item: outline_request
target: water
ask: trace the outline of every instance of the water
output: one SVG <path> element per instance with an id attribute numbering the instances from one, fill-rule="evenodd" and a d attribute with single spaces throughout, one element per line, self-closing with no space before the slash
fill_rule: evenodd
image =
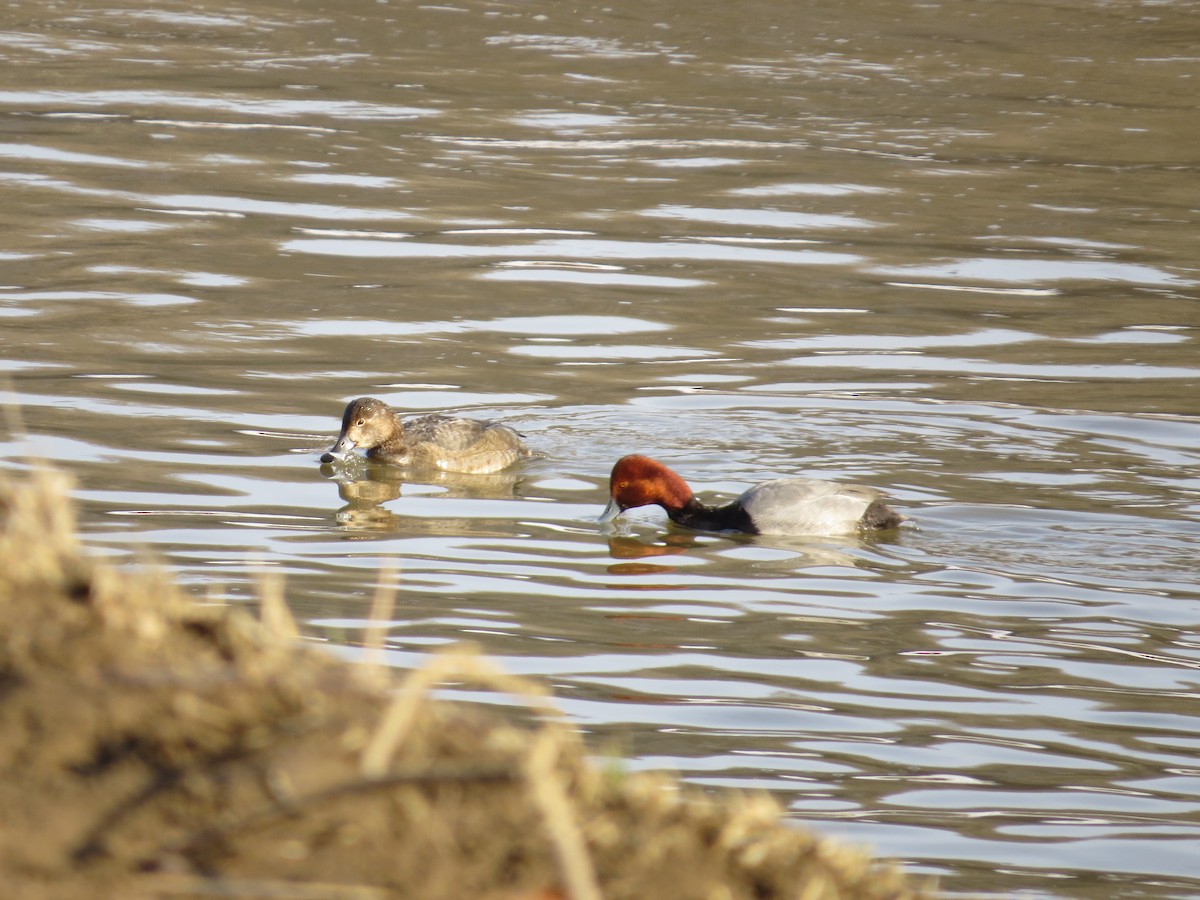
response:
<path id="1" fill-rule="evenodd" d="M 1200 588 L 1200 369 L 1196 93 L 1200 12 L 1194 3 L 612 4 L 592 9 L 545 3 L 160 2 L 142 10 L 16 0 L 4 12 L 0 101 L 0 373 L 20 411 L 8 414 L 0 451 L 10 472 L 39 455 L 75 473 L 88 546 L 119 563 L 161 557 L 202 596 L 253 606 L 260 572 L 279 571 L 307 636 L 356 659 L 381 564 L 395 564 L 401 589 L 387 644 L 390 662 L 405 668 L 452 641 L 475 640 L 512 670 L 547 679 L 596 748 L 706 784 L 771 790 L 802 823 L 870 845 L 957 890 L 1084 898 L 1200 896 Z M 730 494 L 758 480 L 792 472 L 880 485 L 913 522 L 884 539 L 737 538 L 670 531 L 652 510 L 631 515 L 614 533 L 596 527 L 611 462 L 634 450 L 666 459 L 702 492 Z M 498 476 L 416 478 L 373 465 L 321 471 L 345 401 L 374 394 L 408 410 L 462 410 L 512 422 L 545 457 Z"/>

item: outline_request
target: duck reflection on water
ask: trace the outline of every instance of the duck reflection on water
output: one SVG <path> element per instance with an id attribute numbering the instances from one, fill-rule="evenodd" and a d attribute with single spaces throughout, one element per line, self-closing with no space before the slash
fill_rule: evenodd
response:
<path id="1" fill-rule="evenodd" d="M 353 531 L 376 532 L 405 532 L 414 530 L 414 523 L 418 522 L 421 533 L 459 534 L 480 532 L 481 520 L 456 517 L 411 517 L 387 508 L 384 504 L 401 498 L 407 484 L 412 495 L 429 495 L 419 487 L 430 486 L 441 488 L 438 497 L 453 499 L 513 499 L 517 494 L 517 487 L 525 476 L 519 472 L 468 474 L 424 469 L 412 470 L 364 460 L 358 460 L 338 466 L 323 464 L 320 472 L 336 484 L 339 496 L 346 504 L 334 514 L 338 523 Z"/>
<path id="2" fill-rule="evenodd" d="M 754 568 L 759 570 L 808 568 L 820 566 L 872 568 L 871 547 L 882 544 L 901 543 L 903 530 L 852 536 L 767 536 L 723 533 L 718 536 L 698 534 L 689 530 L 652 534 L 610 533 L 607 538 L 609 554 L 616 561 L 607 568 L 608 573 L 625 576 L 655 574 L 679 571 L 681 566 L 649 562 L 654 558 L 671 557 L 685 554 L 719 558 L 726 555 L 730 549 L 741 547 L 762 551 L 761 557 L 754 560 Z"/>

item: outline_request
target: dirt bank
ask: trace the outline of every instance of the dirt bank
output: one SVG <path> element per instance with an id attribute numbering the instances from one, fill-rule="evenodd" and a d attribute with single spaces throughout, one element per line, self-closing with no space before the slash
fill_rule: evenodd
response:
<path id="1" fill-rule="evenodd" d="M 86 559 L 81 552 L 63 475 L 42 471 L 23 485 L 0 481 L 0 880 L 5 898 L 269 897 L 274 898 L 668 898 L 850 900 L 923 896 L 895 869 L 875 867 L 864 854 L 780 823 L 776 807 L 768 798 L 727 795 L 715 799 L 664 776 L 605 772 L 586 760 L 580 740 L 533 684 L 500 673 L 476 655 L 440 656 L 400 681 L 370 666 L 345 664 L 296 640 L 284 604 L 267 597 L 263 624 L 238 609 L 206 606 L 185 595 L 161 571 L 126 574 Z M 427 699 L 428 688 L 444 681 L 472 681 L 515 694 L 535 710 L 533 726 L 518 726 L 478 707 Z"/>

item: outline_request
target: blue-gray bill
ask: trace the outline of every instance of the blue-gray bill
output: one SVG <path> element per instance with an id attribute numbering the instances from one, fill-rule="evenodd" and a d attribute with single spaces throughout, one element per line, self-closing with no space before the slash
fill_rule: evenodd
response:
<path id="1" fill-rule="evenodd" d="M 597 520 L 600 523 L 606 523 L 611 521 L 623 512 L 623 511 L 615 499 L 610 499 L 608 504 Z"/>
<path id="2" fill-rule="evenodd" d="M 343 435 L 329 451 L 323 454 L 320 458 L 321 463 L 329 463 L 335 460 L 343 460 L 348 457 L 356 446 L 354 441 Z"/>

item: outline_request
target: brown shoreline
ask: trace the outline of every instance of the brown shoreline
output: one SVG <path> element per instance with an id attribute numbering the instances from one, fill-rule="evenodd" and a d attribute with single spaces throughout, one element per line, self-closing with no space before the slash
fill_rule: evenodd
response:
<path id="1" fill-rule="evenodd" d="M 504 898 L 647 898 L 907 900 L 930 896 L 893 866 L 875 864 L 867 854 L 782 823 L 776 803 L 765 795 L 710 794 L 663 775 L 607 772 L 588 760 L 581 740 L 536 684 L 504 673 L 474 653 L 441 654 L 399 681 L 378 667 L 345 663 L 297 640 L 281 596 L 264 592 L 264 625 L 240 609 L 199 605 L 160 570 L 122 572 L 83 556 L 63 474 L 40 469 L 22 484 L 0 479 L 0 861 L 0 882 L 8 899 L 237 897 L 246 898 Z M 533 724 L 516 725 L 490 709 L 427 697 L 433 685 L 466 681 L 512 694 L 535 711 Z"/>

